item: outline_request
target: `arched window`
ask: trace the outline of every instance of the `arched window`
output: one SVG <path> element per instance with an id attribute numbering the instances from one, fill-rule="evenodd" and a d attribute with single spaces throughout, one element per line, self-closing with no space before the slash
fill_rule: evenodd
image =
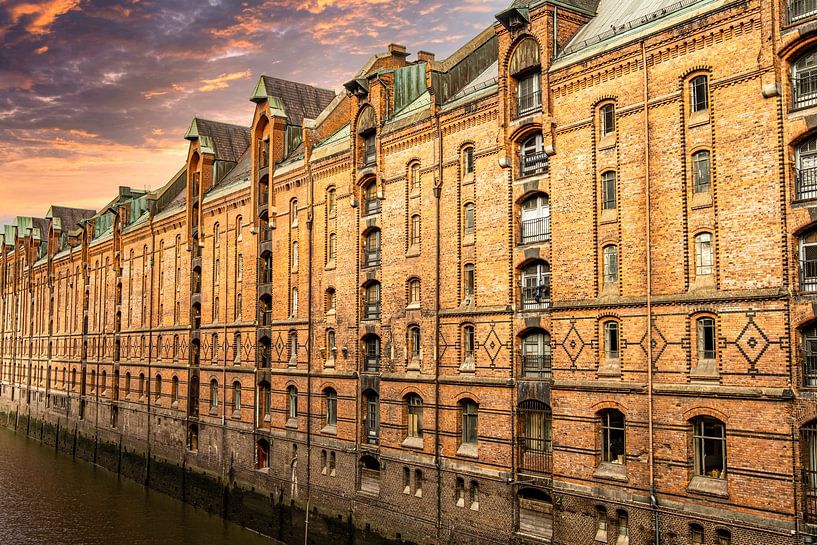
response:
<path id="1" fill-rule="evenodd" d="M 326 333 L 326 348 L 327 350 L 326 357 L 328 361 L 334 361 L 337 350 L 336 345 L 336 334 L 334 329 L 328 329 Z"/>
<path id="2" fill-rule="evenodd" d="M 712 234 L 708 232 L 702 232 L 695 236 L 696 277 L 699 277 L 712 275 L 714 263 L 714 255 L 712 241 Z"/>
<path id="3" fill-rule="evenodd" d="M 326 289 L 325 309 L 327 313 L 334 312 L 336 309 L 336 293 L 334 288 L 330 287 Z"/>
<path id="4" fill-rule="evenodd" d="M 812 229 L 799 237 L 800 274 L 800 291 L 805 292 L 817 292 L 817 229 Z"/>
<path id="5" fill-rule="evenodd" d="M 477 403 L 470 399 L 465 398 L 459 402 L 460 414 L 461 444 L 466 445 L 476 445 L 478 440 L 478 407 Z"/>
<path id="6" fill-rule="evenodd" d="M 292 288 L 291 303 L 291 316 L 295 317 L 298 315 L 299 305 L 298 290 L 297 286 Z"/>
<path id="7" fill-rule="evenodd" d="M 522 339 L 522 376 L 529 378 L 551 378 L 551 354 L 550 337 L 548 333 L 540 330 L 531 332 L 525 335 Z"/>
<path id="8" fill-rule="evenodd" d="M 289 334 L 289 365 L 296 365 L 298 357 L 298 339 L 297 332 L 291 331 Z"/>
<path id="9" fill-rule="evenodd" d="M 212 379 L 210 382 L 210 402 L 211 412 L 214 412 L 218 406 L 219 402 L 218 383 L 216 379 Z"/>
<path id="10" fill-rule="evenodd" d="M 463 289 L 466 300 L 470 302 L 470 298 L 474 297 L 475 291 L 475 267 L 473 263 L 466 263 L 463 267 Z"/>
<path id="11" fill-rule="evenodd" d="M 475 171 L 474 150 L 474 146 L 466 146 L 461 150 L 462 158 L 462 169 L 464 174 L 473 174 Z"/>
<path id="12" fill-rule="evenodd" d="M 371 390 L 367 390 L 363 393 L 364 409 L 364 417 L 365 441 L 370 444 L 377 444 L 379 439 L 379 395 L 375 392 Z"/>
<path id="13" fill-rule="evenodd" d="M 603 506 L 596 506 L 596 528 L 595 541 L 605 543 L 608 541 L 608 517 L 606 508 Z"/>
<path id="14" fill-rule="evenodd" d="M 242 241 L 242 215 L 241 217 L 240 215 L 236 217 L 235 228 L 235 239 L 236 243 Z"/>
<path id="15" fill-rule="evenodd" d="M 602 210 L 613 210 L 617 208 L 616 176 L 616 171 L 606 171 L 601 175 L 602 197 Z"/>
<path id="16" fill-rule="evenodd" d="M 271 413 L 271 388 L 269 383 L 265 381 L 259 382 L 258 391 L 258 403 L 259 405 L 258 410 L 259 420 L 264 419 L 268 420 Z"/>
<path id="17" fill-rule="evenodd" d="M 237 417 L 240 418 L 240 412 L 242 407 L 241 392 L 242 389 L 239 381 L 233 381 L 233 397 L 232 401 L 233 417 Z"/>
<path id="18" fill-rule="evenodd" d="M 364 215 L 369 215 L 379 213 L 381 209 L 381 203 L 378 194 L 376 181 L 372 180 L 363 187 Z"/>
<path id="19" fill-rule="evenodd" d="M 260 323 L 261 327 L 267 327 L 271 326 L 272 322 L 272 299 L 269 294 L 265 294 L 261 296 L 259 303 Z"/>
<path id="20" fill-rule="evenodd" d="M 406 412 L 407 434 L 408 438 L 423 438 L 423 402 L 420 396 L 412 393 L 406 396 Z"/>
<path id="21" fill-rule="evenodd" d="M 408 328 L 407 335 L 408 353 L 410 361 L 419 359 L 421 355 L 421 334 L 420 327 L 416 325 L 413 325 Z"/>
<path id="22" fill-rule="evenodd" d="M 330 233 L 328 238 L 327 245 L 327 258 L 329 262 L 336 260 L 337 256 L 337 235 L 334 233 Z"/>
<path id="23" fill-rule="evenodd" d="M 693 437 L 693 454 L 695 475 L 721 479 L 726 479 L 726 439 L 724 423 L 714 418 L 706 416 L 702 416 L 692 419 Z"/>
<path id="24" fill-rule="evenodd" d="M 179 398 L 179 380 L 177 376 L 173 376 L 171 384 L 171 403 L 175 405 L 178 404 Z"/>
<path id="25" fill-rule="evenodd" d="M 413 214 L 410 219 L 409 246 L 419 246 L 421 242 L 421 216 L 418 214 Z"/>
<path id="26" fill-rule="evenodd" d="M 629 517 L 627 511 L 621 510 L 617 510 L 616 515 L 618 524 L 617 527 L 618 528 L 616 545 L 629 545 Z"/>
<path id="27" fill-rule="evenodd" d="M 532 38 L 524 38 L 516 47 L 509 63 L 509 71 L 516 86 L 516 117 L 520 117 L 537 112 L 541 109 L 542 101 L 540 55 L 538 43 Z"/>
<path id="28" fill-rule="evenodd" d="M 145 375 L 142 373 L 140 373 L 138 383 L 138 395 L 140 399 L 144 397 L 145 393 Z"/>
<path id="29" fill-rule="evenodd" d="M 129 398 L 131 391 L 131 374 L 130 372 L 126 372 L 125 381 L 125 398 Z M 63 373 L 63 383 L 64 381 L 64 375 Z"/>
<path id="30" fill-rule="evenodd" d="M 808 327 L 801 330 L 803 364 L 804 386 L 811 387 L 817 386 L 817 324 L 813 324 Z"/>
<path id="31" fill-rule="evenodd" d="M 470 361 L 473 363 L 475 348 L 475 333 L 474 326 L 469 324 L 464 326 L 462 329 L 462 337 L 463 357 L 466 362 Z"/>
<path id="32" fill-rule="evenodd" d="M 291 227 L 296 228 L 298 225 L 298 203 L 297 199 L 292 199 L 290 207 Z"/>
<path id="33" fill-rule="evenodd" d="M 624 415 L 619 411 L 614 409 L 610 409 L 599 412 L 600 422 L 600 431 L 601 461 L 616 464 L 626 464 L 625 436 L 625 420 Z"/>
<path id="34" fill-rule="evenodd" d="M 271 364 L 271 341 L 268 336 L 264 335 L 259 341 L 259 361 L 258 366 L 262 369 L 266 369 L 270 368 Z"/>
<path id="35" fill-rule="evenodd" d="M 380 264 L 381 256 L 381 234 L 380 230 L 375 228 L 371 230 L 365 235 L 364 242 L 364 267 L 376 266 Z"/>
<path id="36" fill-rule="evenodd" d="M 717 541 L 717 545 L 731 545 L 731 534 L 728 530 L 722 529 L 718 529 L 716 532 Z"/>
<path id="37" fill-rule="evenodd" d="M 543 474 L 549 474 L 551 470 L 552 436 L 552 419 L 550 407 L 541 401 L 531 400 L 521 401 L 518 408 L 519 422 L 519 467 L 524 473 Z"/>
<path id="38" fill-rule="evenodd" d="M 549 265 L 543 261 L 537 261 L 529 265 L 522 270 L 521 277 L 521 304 L 522 310 L 531 310 L 549 308 L 551 300 L 550 286 L 551 274 Z"/>
<path id="39" fill-rule="evenodd" d="M 711 190 L 710 152 L 706 150 L 696 151 L 692 156 L 693 168 L 693 189 L 694 193 L 709 193 Z"/>
<path id="40" fill-rule="evenodd" d="M 708 317 L 701 317 L 696 320 L 697 348 L 698 358 L 699 362 L 703 360 L 714 360 L 716 357 L 716 335 L 715 322 L 714 318 Z"/>
<path id="41" fill-rule="evenodd" d="M 549 159 L 547 154 L 544 149 L 542 133 L 538 132 L 524 139 L 520 145 L 520 175 L 523 177 L 547 173 L 549 168 Z"/>
<path id="42" fill-rule="evenodd" d="M 155 394 L 156 402 L 159 403 L 161 399 L 162 395 L 162 376 L 158 373 L 155 380 Z"/>
<path id="43" fill-rule="evenodd" d="M 817 136 L 812 136 L 796 147 L 796 198 L 799 200 L 812 199 L 817 198 Z"/>
<path id="44" fill-rule="evenodd" d="M 690 527 L 690 541 L 691 545 L 705 545 L 704 535 L 704 531 L 703 527 L 697 524 L 691 524 Z"/>
<path id="45" fill-rule="evenodd" d="M 414 162 L 409 166 L 408 173 L 409 183 L 409 187 L 411 191 L 419 191 L 421 187 L 420 170 L 420 162 Z"/>
<path id="46" fill-rule="evenodd" d="M 604 349 L 604 359 L 608 362 L 620 359 L 619 358 L 619 341 L 620 335 L 618 322 L 614 320 L 608 320 L 603 323 Z"/>
<path id="47" fill-rule="evenodd" d="M 298 272 L 299 254 L 299 250 L 298 241 L 292 241 L 291 260 L 291 272 Z"/>
<path id="48" fill-rule="evenodd" d="M 605 285 L 612 285 L 618 283 L 618 249 L 616 245 L 608 245 L 603 247 L 602 251 L 603 261 L 603 279 Z"/>
<path id="49" fill-rule="evenodd" d="M 324 390 L 325 408 L 325 426 L 330 427 L 335 427 L 337 424 L 337 392 L 332 388 L 327 388 Z"/>
<path id="50" fill-rule="evenodd" d="M 527 198 L 521 203 L 520 222 L 521 242 L 525 244 L 550 240 L 550 209 L 547 195 L 541 193 L 537 193 Z"/>
<path id="51" fill-rule="evenodd" d="M 234 334 L 233 351 L 233 355 L 234 363 L 238 364 L 241 360 L 241 351 L 242 345 L 241 334 L 242 333 L 238 332 Z"/>
<path id="52" fill-rule="evenodd" d="M 211 336 L 212 356 L 212 361 L 217 362 L 219 354 L 220 348 L 219 342 L 219 338 L 217 333 L 213 333 Z"/>
<path id="53" fill-rule="evenodd" d="M 377 372 L 380 368 L 380 338 L 374 334 L 367 334 L 363 339 L 364 370 L 370 372 Z"/>
<path id="54" fill-rule="evenodd" d="M 408 283 L 408 304 L 411 306 L 420 306 L 420 280 L 416 278 L 411 278 Z"/>
<path id="55" fill-rule="evenodd" d="M 615 105 L 611 103 L 602 105 L 599 109 L 600 132 L 601 138 L 613 134 L 615 131 Z"/>
<path id="56" fill-rule="evenodd" d="M 709 104 L 708 77 L 705 75 L 698 75 L 690 80 L 690 109 L 692 113 L 708 110 Z"/>
<path id="57" fill-rule="evenodd" d="M 265 439 L 262 438 L 257 441 L 256 446 L 256 460 L 255 469 L 265 469 L 269 468 L 269 459 L 270 451 L 269 442 Z"/>
<path id="58" fill-rule="evenodd" d="M 381 288 L 380 283 L 376 281 L 371 281 L 364 289 L 364 319 L 379 319 L 380 317 Z"/>
<path id="59" fill-rule="evenodd" d="M 814 522 L 817 517 L 817 421 L 812 421 L 800 429 L 800 442 L 801 463 L 803 468 L 804 476 L 803 481 L 805 489 L 805 514 L 809 522 Z"/>
<path id="60" fill-rule="evenodd" d="M 327 209 L 327 213 L 330 218 L 336 216 L 337 209 L 336 190 L 333 186 L 327 189 L 326 203 Z"/>
<path id="61" fill-rule="evenodd" d="M 473 234 L 475 231 L 475 204 L 470 202 L 464 205 L 464 214 L 463 229 L 465 234 Z"/>
<path id="62" fill-rule="evenodd" d="M 298 415 L 298 392 L 296 387 L 291 385 L 287 388 L 288 406 L 288 419 L 293 420 L 297 419 Z"/>

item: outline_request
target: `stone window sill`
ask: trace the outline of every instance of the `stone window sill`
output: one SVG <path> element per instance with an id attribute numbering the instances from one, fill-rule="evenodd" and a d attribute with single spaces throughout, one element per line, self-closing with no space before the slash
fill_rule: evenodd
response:
<path id="1" fill-rule="evenodd" d="M 406 308 L 406 310 L 420 310 L 421 308 L 421 306 L 419 302 L 411 302 Z"/>
<path id="2" fill-rule="evenodd" d="M 418 257 L 420 254 L 420 245 L 417 243 L 411 245 L 406 253 L 406 257 Z"/>
<path id="3" fill-rule="evenodd" d="M 711 192 L 706 191 L 704 192 L 693 192 L 691 204 L 691 209 L 697 209 L 711 207 L 713 203 L 712 196 Z"/>
<path id="4" fill-rule="evenodd" d="M 231 417 L 232 419 L 239 420 L 241 419 L 241 411 L 239 410 L 232 412 Z"/>
<path id="5" fill-rule="evenodd" d="M 612 133 L 604 136 L 601 136 L 598 147 L 600 151 L 601 150 L 609 149 L 615 147 L 617 140 L 615 132 Z"/>
<path id="6" fill-rule="evenodd" d="M 595 478 L 619 481 L 624 482 L 628 481 L 627 468 L 625 464 L 609 462 L 601 462 L 596 469 L 594 473 Z"/>
<path id="7" fill-rule="evenodd" d="M 406 437 L 402 443 L 402 447 L 406 448 L 422 450 L 424 447 L 424 442 L 422 437 Z"/>
<path id="8" fill-rule="evenodd" d="M 709 123 L 710 119 L 708 110 L 703 110 L 691 113 L 688 119 L 687 126 L 690 128 L 699 126 L 704 125 Z"/>
<path id="9" fill-rule="evenodd" d="M 333 435 L 337 435 L 337 427 L 333 425 L 328 425 L 323 427 L 320 431 L 323 434 Z"/>
<path id="10" fill-rule="evenodd" d="M 609 209 L 603 209 L 601 213 L 600 222 L 601 224 L 612 223 L 616 222 L 618 218 L 617 217 L 617 208 L 611 208 Z"/>
<path id="11" fill-rule="evenodd" d="M 703 360 L 698 360 L 697 366 L 690 371 L 690 378 L 694 380 L 716 380 L 720 379 L 716 360 L 712 359 L 707 359 Z"/>
<path id="12" fill-rule="evenodd" d="M 466 185 L 471 184 L 475 182 L 475 172 L 471 172 L 469 173 L 465 173 L 462 180 L 461 184 Z"/>
<path id="13" fill-rule="evenodd" d="M 476 444 L 466 443 L 461 444 L 456 453 L 457 456 L 478 459 L 478 447 Z"/>
<path id="14" fill-rule="evenodd" d="M 724 498 L 728 498 L 728 484 L 726 479 L 715 478 L 697 475 L 691 480 L 687 488 L 689 492 Z"/>
<path id="15" fill-rule="evenodd" d="M 293 418 L 291 418 L 286 421 L 285 426 L 286 428 L 297 429 L 298 427 L 297 419 Z"/>
<path id="16" fill-rule="evenodd" d="M 336 267 L 336 261 L 334 258 L 329 260 L 328 261 L 325 267 L 325 270 L 334 270 Z"/>

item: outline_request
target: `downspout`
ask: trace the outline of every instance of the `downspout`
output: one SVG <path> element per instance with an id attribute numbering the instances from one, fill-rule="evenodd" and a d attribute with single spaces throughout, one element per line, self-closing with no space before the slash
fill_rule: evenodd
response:
<path id="1" fill-rule="evenodd" d="M 151 402 L 153 393 L 151 387 L 153 383 L 152 374 L 152 344 L 153 322 L 152 323 L 154 289 L 153 253 L 155 245 L 155 231 L 153 223 L 153 215 L 156 210 L 151 210 L 149 221 L 151 236 L 150 263 L 150 285 L 149 310 L 147 318 L 148 328 L 148 355 L 147 364 L 148 368 L 146 389 L 147 395 L 147 460 L 146 467 L 145 484 L 149 486 L 150 478 L 150 463 L 152 447 L 151 430 Z"/>
<path id="2" fill-rule="evenodd" d="M 660 545 L 659 506 L 655 491 L 654 444 L 654 431 L 653 414 L 654 410 L 653 389 L 652 308 L 651 234 L 651 216 L 650 155 L 649 125 L 648 102 L 649 97 L 648 88 L 648 79 L 645 42 L 641 40 L 641 57 L 643 72 L 644 142 L 645 140 L 644 153 L 645 191 L 646 209 L 645 219 L 646 229 L 646 295 L 647 335 L 648 421 L 650 502 L 654 519 L 655 545 Z"/>
<path id="3" fill-rule="evenodd" d="M 434 186 L 433 191 L 435 202 L 435 300 L 434 307 L 435 351 L 434 355 L 435 409 L 435 465 L 437 481 L 437 512 L 436 523 L 437 531 L 436 540 L 438 544 L 441 540 L 442 524 L 441 516 L 442 510 L 442 491 L 440 425 L 440 383 L 439 379 L 440 353 L 440 288 L 441 270 L 440 266 L 441 256 L 441 232 L 440 228 L 441 208 L 441 195 L 443 172 L 443 148 L 440 112 L 435 100 L 432 107 L 436 127 L 437 147 L 436 151 L 437 159 L 437 182 Z"/>
<path id="4" fill-rule="evenodd" d="M 307 361 L 307 412 L 306 435 L 307 464 L 306 489 L 307 498 L 306 503 L 304 538 L 304 545 L 308 544 L 311 489 L 311 448 L 312 396 L 312 366 L 315 344 L 313 335 L 313 260 L 314 232 L 313 228 L 314 212 L 314 181 L 311 168 L 311 143 L 307 139 L 308 134 L 306 126 L 302 130 L 302 141 L 304 145 L 304 159 L 306 168 L 308 184 L 308 215 L 307 219 L 308 239 L 308 264 L 307 317 L 308 340 Z"/>

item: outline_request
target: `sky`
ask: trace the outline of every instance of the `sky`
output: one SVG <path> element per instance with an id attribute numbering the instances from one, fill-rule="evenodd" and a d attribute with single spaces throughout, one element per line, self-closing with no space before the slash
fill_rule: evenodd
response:
<path id="1" fill-rule="evenodd" d="M 339 91 L 373 53 L 384 51 L 390 42 L 406 45 L 411 54 L 423 49 L 444 58 L 495 21 L 492 16 L 511 0 L 96 0 L 0 0 L 0 224 L 12 222 L 17 215 L 43 217 L 51 204 L 98 209 L 114 197 L 119 186 L 155 189 L 167 182 L 184 164 L 188 144 L 183 138 L 193 116 L 250 125 L 254 105 L 248 99 L 262 73 Z"/>

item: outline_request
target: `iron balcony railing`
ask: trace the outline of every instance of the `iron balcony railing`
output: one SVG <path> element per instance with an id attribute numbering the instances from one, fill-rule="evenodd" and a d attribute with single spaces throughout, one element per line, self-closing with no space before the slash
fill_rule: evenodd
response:
<path id="1" fill-rule="evenodd" d="M 365 303 L 364 308 L 364 315 L 365 319 L 380 319 L 380 302 L 374 302 L 372 303 Z"/>
<path id="2" fill-rule="evenodd" d="M 365 215 L 368 215 L 378 213 L 381 211 L 381 203 L 379 198 L 375 197 L 371 198 L 366 198 L 364 201 L 364 209 Z"/>
<path id="3" fill-rule="evenodd" d="M 788 22 L 791 23 L 810 17 L 817 14 L 817 0 L 789 0 L 787 8 Z"/>
<path id="4" fill-rule="evenodd" d="M 380 358 L 379 354 L 365 354 L 364 368 L 366 372 L 376 372 L 380 370 Z"/>
<path id="5" fill-rule="evenodd" d="M 552 454 L 549 443 L 546 439 L 521 437 L 518 439 L 519 465 L 519 469 L 520 473 L 539 475 L 548 475 L 552 474 Z"/>
<path id="6" fill-rule="evenodd" d="M 793 108 L 803 108 L 817 105 L 817 71 L 810 71 L 794 78 L 792 83 L 793 95 Z"/>
<path id="7" fill-rule="evenodd" d="M 552 379 L 551 364 L 551 356 L 543 354 L 532 355 L 530 354 L 525 354 L 521 356 L 522 369 L 521 369 L 523 377 L 532 378 Z"/>
<path id="8" fill-rule="evenodd" d="M 375 249 L 366 249 L 364 253 L 364 267 L 369 267 L 379 265 L 381 260 L 381 256 L 380 247 Z"/>
<path id="9" fill-rule="evenodd" d="M 801 200 L 817 198 L 817 167 L 814 168 L 798 169 L 796 175 L 796 199 Z"/>
<path id="10" fill-rule="evenodd" d="M 269 166 L 269 143 L 263 141 L 259 143 L 258 150 L 258 161 L 259 169 L 265 168 Z"/>
<path id="11" fill-rule="evenodd" d="M 522 287 L 522 310 L 533 310 L 546 309 L 551 306 L 550 289 L 550 283 L 544 283 L 536 286 L 526 286 Z"/>
<path id="12" fill-rule="evenodd" d="M 521 157 L 521 176 L 530 176 L 538 174 L 544 174 L 548 172 L 549 168 L 549 159 L 547 153 L 543 151 L 524 154 Z"/>
<path id="13" fill-rule="evenodd" d="M 817 471 L 804 468 L 803 473 L 802 482 L 803 486 L 804 516 L 807 522 L 812 523 L 817 523 Z"/>
<path id="14" fill-rule="evenodd" d="M 272 282 L 272 277 L 273 277 L 271 269 L 267 268 L 268 269 L 262 269 L 259 273 L 259 284 L 268 284 Z"/>
<path id="15" fill-rule="evenodd" d="M 800 289 L 803 292 L 817 292 L 817 260 L 801 260 L 800 265 L 801 284 Z"/>
<path id="16" fill-rule="evenodd" d="M 541 91 L 536 91 L 534 92 L 525 94 L 517 97 L 517 116 L 520 117 L 526 114 L 531 113 L 541 108 Z"/>
<path id="17" fill-rule="evenodd" d="M 260 319 L 262 327 L 270 327 L 272 324 L 272 310 L 268 309 L 262 308 L 260 312 Z"/>
<path id="18" fill-rule="evenodd" d="M 261 242 L 270 242 L 272 239 L 272 233 L 273 229 L 268 226 L 267 227 L 263 227 L 261 230 Z"/>
<path id="19" fill-rule="evenodd" d="M 521 221 L 521 243 L 526 244 L 536 242 L 549 241 L 551 236 L 550 229 L 550 216 L 542 216 L 542 217 L 531 219 Z"/>
<path id="20" fill-rule="evenodd" d="M 807 353 L 804 356 L 804 367 L 803 371 L 804 375 L 804 386 L 817 387 L 817 354 L 814 355 Z"/>

